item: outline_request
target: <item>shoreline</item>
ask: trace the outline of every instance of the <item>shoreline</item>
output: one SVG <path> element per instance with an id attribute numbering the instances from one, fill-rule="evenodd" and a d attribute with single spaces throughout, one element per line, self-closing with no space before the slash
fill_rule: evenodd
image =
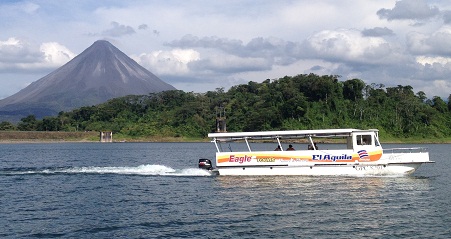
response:
<path id="1" fill-rule="evenodd" d="M 100 133 L 92 131 L 86 132 L 66 132 L 44 131 L 0 131 L 0 144 L 40 143 L 100 143 Z M 141 143 L 164 142 L 172 143 L 181 142 L 210 142 L 210 138 L 193 138 L 175 137 L 153 136 L 132 138 L 121 135 L 114 135 L 112 143 Z M 385 140 L 380 138 L 381 144 L 451 144 L 451 139 L 447 138 L 439 139 L 420 139 L 408 138 L 403 140 L 391 138 Z M 343 143 L 339 140 L 335 140 L 331 141 L 318 141 L 318 143 L 324 144 Z M 296 140 L 297 141 L 291 143 L 309 143 L 305 140 Z"/>

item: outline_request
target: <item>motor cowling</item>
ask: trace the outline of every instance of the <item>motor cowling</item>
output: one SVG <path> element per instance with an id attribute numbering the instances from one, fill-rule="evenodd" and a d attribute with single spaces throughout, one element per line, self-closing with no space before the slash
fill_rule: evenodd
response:
<path id="1" fill-rule="evenodd" d="M 212 170 L 213 168 L 213 166 L 211 160 L 207 159 L 199 159 L 198 167 L 202 169 L 208 170 Z"/>

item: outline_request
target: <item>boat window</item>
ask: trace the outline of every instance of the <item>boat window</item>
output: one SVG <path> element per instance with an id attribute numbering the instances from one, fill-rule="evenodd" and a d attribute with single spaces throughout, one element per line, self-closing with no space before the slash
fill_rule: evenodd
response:
<path id="1" fill-rule="evenodd" d="M 371 135 L 358 135 L 357 138 L 357 145 L 371 145 L 372 143 L 372 139 Z"/>

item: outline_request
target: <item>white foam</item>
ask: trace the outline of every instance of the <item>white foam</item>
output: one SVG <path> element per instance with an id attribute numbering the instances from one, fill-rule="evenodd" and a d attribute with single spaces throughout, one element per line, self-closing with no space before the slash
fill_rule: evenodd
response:
<path id="1" fill-rule="evenodd" d="M 185 175 L 202 176 L 211 176 L 211 173 L 205 170 L 198 168 L 189 168 L 185 169 L 182 169 L 180 172 L 181 175 Z"/>
<path id="2" fill-rule="evenodd" d="M 197 168 L 188 168 L 177 170 L 167 166 L 163 165 L 140 165 L 135 167 L 99 167 L 95 166 L 83 167 L 78 167 L 64 168 L 52 169 L 36 170 L 23 172 L 20 174 L 59 174 L 63 173 L 76 174 L 113 174 L 136 175 L 151 175 L 174 176 L 209 176 L 211 175 L 208 171 Z"/>
<path id="3" fill-rule="evenodd" d="M 151 175 L 159 175 L 167 173 L 174 172 L 175 170 L 169 167 L 162 165 L 142 165 L 135 167 L 89 167 L 71 168 L 64 171 L 70 173 L 88 173 L 109 174 L 107 173 L 114 174 L 128 174 Z"/>

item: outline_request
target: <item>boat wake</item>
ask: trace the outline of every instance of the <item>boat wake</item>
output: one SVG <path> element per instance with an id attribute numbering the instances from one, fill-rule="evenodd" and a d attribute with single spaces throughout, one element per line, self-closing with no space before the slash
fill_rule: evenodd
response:
<path id="1" fill-rule="evenodd" d="M 205 170 L 197 168 L 174 169 L 170 167 L 162 165 L 142 165 L 134 167 L 98 167 L 94 166 L 84 167 L 65 167 L 51 168 L 52 167 L 45 168 L 5 168 L 0 170 L 0 175 L 15 175 L 38 174 L 50 175 L 53 174 L 111 174 L 134 175 L 143 175 L 166 176 L 211 176 L 211 174 Z"/>

